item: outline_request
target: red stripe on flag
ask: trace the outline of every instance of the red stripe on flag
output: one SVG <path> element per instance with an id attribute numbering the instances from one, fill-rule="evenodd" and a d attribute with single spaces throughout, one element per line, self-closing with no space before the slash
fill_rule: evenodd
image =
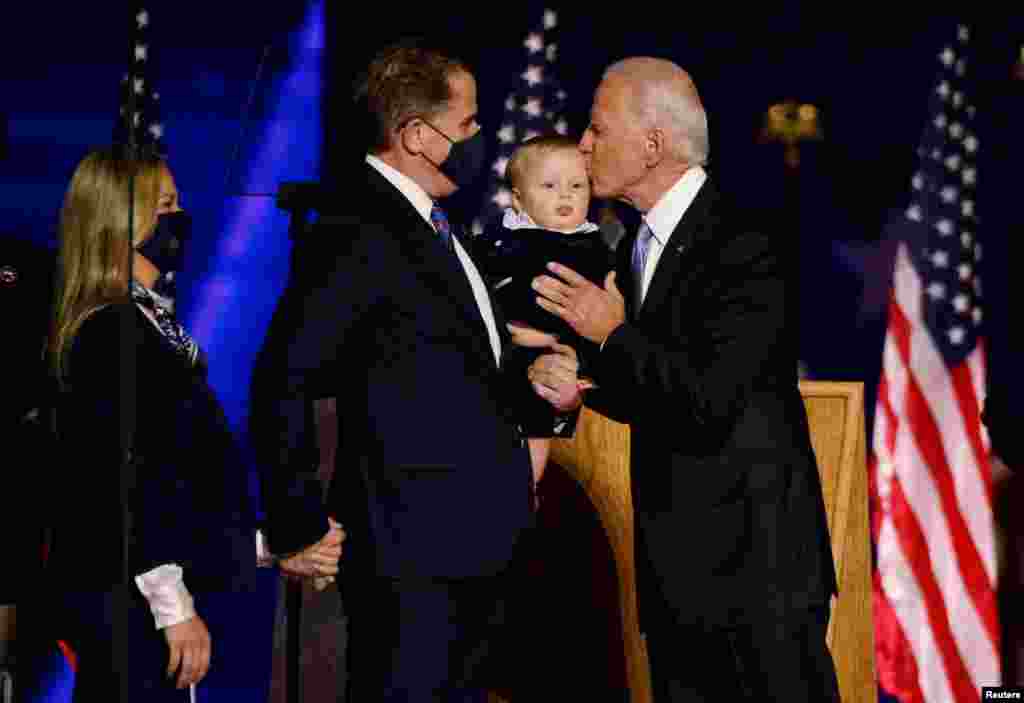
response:
<path id="1" fill-rule="evenodd" d="M 942 447 L 940 429 L 936 423 L 917 380 L 911 372 L 906 389 L 905 410 L 918 450 L 929 469 L 935 486 L 939 494 L 961 576 L 993 646 L 997 649 L 999 640 L 999 627 L 997 618 L 996 597 L 979 553 L 960 510 L 955 491 L 952 469 L 949 465 Z M 890 321 L 897 337 L 909 334 L 909 324 L 897 306 Z M 908 357 L 903 357 L 904 364 L 910 369 Z"/>
<path id="2" fill-rule="evenodd" d="M 878 683 L 885 692 L 899 699 L 900 703 L 924 703 L 925 699 L 919 685 L 919 672 L 910 644 L 904 633 L 897 616 L 882 587 L 879 572 L 873 574 L 874 607 L 873 614 L 875 637 L 876 663 Z"/>
<path id="3" fill-rule="evenodd" d="M 943 661 L 948 681 L 957 703 L 980 701 L 980 692 L 975 688 L 958 650 L 949 623 L 949 615 L 939 587 L 935 580 L 927 543 L 920 526 L 907 501 L 898 478 L 894 478 L 891 484 L 890 504 L 900 545 L 925 601 L 925 609 L 936 646 Z"/>
<path id="4" fill-rule="evenodd" d="M 993 490 L 989 457 L 983 446 L 980 432 L 981 424 L 980 409 L 978 405 L 976 392 L 970 370 L 966 361 L 951 369 L 951 374 L 953 385 L 965 422 L 965 428 L 979 472 L 979 477 L 985 488 L 990 507 L 993 503 Z"/>

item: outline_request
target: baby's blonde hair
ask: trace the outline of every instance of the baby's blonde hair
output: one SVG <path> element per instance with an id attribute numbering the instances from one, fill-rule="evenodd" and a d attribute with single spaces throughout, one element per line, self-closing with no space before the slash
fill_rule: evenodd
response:
<path id="1" fill-rule="evenodd" d="M 578 142 L 570 137 L 558 134 L 551 134 L 533 137 L 521 143 L 516 149 L 507 163 L 505 177 L 511 187 L 516 188 L 520 187 L 532 160 L 539 156 L 548 154 L 556 151 L 569 150 L 578 151 Z"/>

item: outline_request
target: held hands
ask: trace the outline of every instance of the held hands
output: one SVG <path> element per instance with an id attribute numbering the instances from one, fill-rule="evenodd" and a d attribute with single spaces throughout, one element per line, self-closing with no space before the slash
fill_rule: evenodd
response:
<path id="1" fill-rule="evenodd" d="M 625 319 L 625 308 L 624 299 L 615 282 L 615 271 L 610 272 L 606 277 L 603 290 L 579 274 L 560 264 L 552 262 L 548 264 L 548 269 L 559 278 L 545 275 L 534 278 L 532 288 L 540 294 L 536 304 L 566 321 L 579 335 L 595 343 L 602 344 L 607 338 Z"/>
<path id="2" fill-rule="evenodd" d="M 280 561 L 280 567 L 286 576 L 295 579 L 311 579 L 314 586 L 318 591 L 323 590 L 330 583 L 334 581 L 339 569 L 338 564 L 342 551 L 342 543 L 347 536 L 341 525 L 332 518 L 328 518 L 329 528 L 326 534 L 316 543 Z"/>
<path id="3" fill-rule="evenodd" d="M 179 672 L 176 688 L 183 689 L 202 680 L 209 670 L 212 646 L 209 632 L 204 622 L 199 616 L 195 615 L 186 621 L 166 627 L 163 631 L 170 651 L 167 673 L 169 679 Z"/>
<path id="4" fill-rule="evenodd" d="M 568 346 L 557 343 L 551 347 L 552 352 L 538 357 L 528 368 L 527 373 L 535 392 L 550 403 L 558 412 L 563 413 L 574 411 L 582 405 L 582 390 L 594 386 L 591 382 L 579 379 L 577 375 L 579 364 L 575 350 Z"/>

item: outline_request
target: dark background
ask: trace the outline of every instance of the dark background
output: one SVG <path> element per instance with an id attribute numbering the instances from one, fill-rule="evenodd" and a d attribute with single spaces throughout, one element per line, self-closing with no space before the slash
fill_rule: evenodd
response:
<path id="1" fill-rule="evenodd" d="M 630 54 L 672 58 L 693 75 L 709 115 L 712 177 L 762 218 L 764 228 L 799 243 L 801 279 L 801 356 L 812 378 L 864 381 L 870 418 L 880 363 L 888 285 L 885 248 L 879 244 L 888 222 L 906 206 L 938 53 L 955 35 L 955 18 L 936 16 L 896 19 L 864 13 L 809 13 L 803 3 L 775 3 L 768 12 L 730 6 L 697 12 L 670 5 L 606 5 L 604 9 L 567 4 L 559 12 L 557 73 L 569 97 L 568 122 L 577 135 L 585 128 L 591 98 L 605 65 Z M 275 206 L 272 195 L 284 180 L 320 180 L 341 186 L 363 155 L 347 94 L 354 74 L 383 42 L 408 34 L 425 35 L 463 55 L 476 70 L 482 124 L 492 142 L 505 99 L 523 71 L 523 39 L 543 7 L 531 2 L 397 5 L 330 2 L 249 3 L 154 0 L 147 5 L 151 18 L 151 77 L 160 93 L 170 161 L 185 205 L 194 216 L 194 236 L 181 285 L 181 314 L 211 356 L 211 378 L 243 440 L 250 368 L 288 269 L 288 216 Z M 122 3 L 21 3 L 6 8 L 0 51 L 0 245 L 28 244 L 53 249 L 57 214 L 71 171 L 87 149 L 110 141 L 118 105 L 118 82 L 128 64 L 130 14 Z M 1012 77 L 1024 38 L 1024 17 L 1003 17 L 970 24 L 977 61 L 971 66 L 980 140 L 977 207 L 984 250 L 985 320 L 992 379 L 1021 395 L 1020 354 L 1009 338 L 1019 286 L 1009 271 L 1019 252 L 1022 145 L 1018 126 L 1024 117 L 1024 81 Z M 818 106 L 825 140 L 803 145 L 799 170 L 786 170 L 780 145 L 758 143 L 767 106 L 788 98 Z M 482 192 L 466 191 L 453 200 L 453 210 L 469 220 L 479 204 Z M 4 338 L 17 339 L 8 310 L 3 308 Z M 5 383 L 17 383 L 18 368 L 8 366 Z"/>

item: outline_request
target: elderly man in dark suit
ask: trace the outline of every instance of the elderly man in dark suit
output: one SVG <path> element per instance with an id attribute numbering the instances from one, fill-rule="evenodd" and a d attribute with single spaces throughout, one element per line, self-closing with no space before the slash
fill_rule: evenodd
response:
<path id="1" fill-rule="evenodd" d="M 707 121 L 698 93 L 688 74 L 670 61 L 633 57 L 608 68 L 596 92 L 589 125 L 581 142 L 596 196 L 623 200 L 643 214 L 641 227 L 618 246 L 618 265 L 601 289 L 558 264 L 534 282 L 544 308 L 561 316 L 595 346 L 585 361 L 596 388 L 587 392 L 585 404 L 630 426 L 639 605 L 657 701 L 751 700 L 792 702 L 838 700 L 836 673 L 825 643 L 830 597 L 837 591 L 824 503 L 797 379 L 796 320 L 792 318 L 793 259 L 785 246 L 743 221 L 743 208 L 729 204 L 702 166 L 708 155 Z M 533 365 L 530 374 L 548 385 L 577 371 L 570 358 L 547 355 Z"/>
<path id="2" fill-rule="evenodd" d="M 323 534 L 328 513 L 343 524 L 347 537 L 339 582 L 349 620 L 348 701 L 484 701 L 483 670 L 493 633 L 503 618 L 502 580 L 520 533 L 531 522 L 532 472 L 517 398 L 531 397 L 525 366 L 509 369 L 505 326 L 463 241 L 438 202 L 478 176 L 484 156 L 474 77 L 462 63 L 427 48 L 404 44 L 385 49 L 371 63 L 357 94 L 373 120 L 373 140 L 358 180 L 337 202 L 339 214 L 357 213 L 350 224 L 333 224 L 339 249 L 332 271 L 285 294 L 266 340 L 268 362 L 254 381 L 253 436 L 266 473 L 267 541 L 273 554 L 288 555 L 308 551 Z M 312 446 L 310 402 L 317 397 L 337 398 L 338 434 L 337 460 L 326 506 L 320 501 Z"/>

